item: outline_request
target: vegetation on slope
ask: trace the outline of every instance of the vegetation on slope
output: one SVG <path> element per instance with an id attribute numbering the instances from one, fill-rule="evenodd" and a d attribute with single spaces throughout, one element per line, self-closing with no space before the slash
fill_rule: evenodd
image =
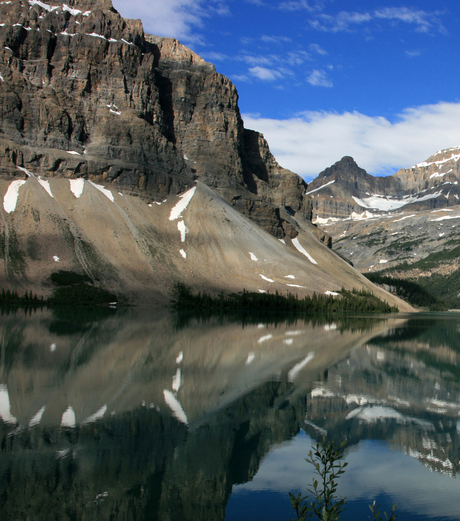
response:
<path id="1" fill-rule="evenodd" d="M 320 313 L 343 312 L 384 313 L 397 312 L 398 309 L 379 299 L 371 293 L 363 290 L 355 290 L 350 291 L 342 289 L 339 296 L 314 294 L 301 299 L 297 296 L 289 293 L 285 296 L 279 294 L 247 292 L 244 289 L 242 293 L 225 295 L 222 293 L 217 296 L 212 296 L 206 293 L 193 294 L 189 287 L 181 283 L 176 283 L 173 292 L 173 307 L 178 310 L 202 309 L 215 311 L 236 312 L 247 310 L 286 312 Z"/>
<path id="2" fill-rule="evenodd" d="M 97 305 L 108 304 L 112 302 L 117 302 L 117 296 L 101 287 L 95 286 L 87 275 L 84 275 L 73 272 L 65 271 L 60 271 L 51 275 L 51 279 L 54 284 L 58 286 L 53 292 L 51 296 L 47 301 L 48 305 L 64 304 L 81 305 Z"/>
<path id="3" fill-rule="evenodd" d="M 419 282 L 415 282 L 412 280 L 400 279 L 385 275 L 381 273 L 369 273 L 365 275 L 372 283 L 383 285 L 387 285 L 394 289 L 395 293 L 400 297 L 406 300 L 415 307 L 426 308 L 432 311 L 444 311 L 448 309 L 446 302 L 444 302 L 434 295 L 425 287 Z"/>
<path id="4" fill-rule="evenodd" d="M 63 305 L 107 305 L 118 301 L 117 296 L 103 288 L 94 285 L 89 276 L 67 271 L 59 271 L 52 274 L 50 278 L 52 283 L 56 286 L 49 298 L 44 300 L 43 295 L 39 298 L 31 292 L 26 291 L 24 295 L 20 296 L 17 291 L 12 291 L 3 289 L 0 293 L 0 307 L 17 307 L 26 308 L 50 306 Z"/>

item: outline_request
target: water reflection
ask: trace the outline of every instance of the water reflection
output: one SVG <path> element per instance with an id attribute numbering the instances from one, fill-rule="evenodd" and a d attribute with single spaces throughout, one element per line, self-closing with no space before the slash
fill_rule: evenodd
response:
<path id="1" fill-rule="evenodd" d="M 354 323 L 351 319 L 293 319 L 277 323 L 228 322 L 220 318 L 178 320 L 177 316 L 151 316 L 134 312 L 96 317 L 56 316 L 45 310 L 26 317 L 17 314 L 0 319 L 0 490 L 2 519 L 34 518 L 203 520 L 222 519 L 233 488 L 232 506 L 239 493 L 235 483 L 257 482 L 267 472 L 265 466 L 275 452 L 288 461 L 283 443 L 304 432 L 313 438 L 348 439 L 348 446 L 360 454 L 363 439 L 382 440 L 431 469 L 450 478 L 459 472 L 459 442 L 456 422 L 460 413 L 460 392 L 457 372 L 459 321 L 445 317 L 363 317 Z M 284 491 L 281 472 L 270 477 L 273 491 Z M 286 494 L 287 518 L 292 516 Z M 297 478 L 304 480 L 305 463 Z M 236 509 L 238 519 L 244 519 L 244 513 Z M 294 456 L 302 462 L 306 452 Z"/>

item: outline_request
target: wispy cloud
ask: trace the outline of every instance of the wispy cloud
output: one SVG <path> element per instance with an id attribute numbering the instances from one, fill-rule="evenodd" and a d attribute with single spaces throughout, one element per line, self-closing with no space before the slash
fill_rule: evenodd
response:
<path id="1" fill-rule="evenodd" d="M 330 15 L 325 13 L 321 13 L 309 21 L 311 26 L 318 30 L 332 32 L 350 31 L 357 26 L 374 21 L 386 20 L 395 23 L 402 22 L 414 26 L 416 31 L 423 32 L 429 32 L 433 30 L 441 32 L 446 32 L 439 18 L 441 13 L 437 12 L 427 12 L 422 10 L 412 9 L 405 7 L 388 7 L 372 11 L 360 12 L 342 11 L 335 15 Z"/>
<path id="2" fill-rule="evenodd" d="M 260 66 L 256 66 L 249 69 L 249 73 L 253 76 L 261 80 L 268 81 L 273 81 L 282 77 L 282 73 L 276 70 Z"/>
<path id="3" fill-rule="evenodd" d="M 328 54 L 328 52 L 319 45 L 314 43 L 309 45 L 309 49 L 313 52 L 315 52 L 320 55 L 324 55 L 323 56 Z"/>
<path id="4" fill-rule="evenodd" d="M 376 19 L 386 19 L 392 21 L 399 21 L 414 25 L 420 32 L 428 32 L 435 26 L 439 27 L 439 21 L 434 14 L 419 10 L 413 10 L 406 7 L 388 7 L 383 9 L 377 10 L 373 13 Z"/>
<path id="5" fill-rule="evenodd" d="M 329 112 L 305 112 L 291 119 L 281 120 L 263 118 L 249 114 L 243 115 L 246 128 L 256 129 L 264 134 L 270 145 L 272 152 L 282 166 L 288 168 L 309 180 L 317 176 L 320 172 L 346 155 L 352 156 L 360 166 L 372 174 L 386 174 L 395 172 L 400 168 L 407 168 L 426 159 L 438 149 L 460 145 L 460 103 L 442 103 L 422 106 L 404 110 L 393 123 L 382 117 L 372 117 L 356 112 L 333 113 Z"/>
<path id="6" fill-rule="evenodd" d="M 332 81 L 328 78 L 327 74 L 324 70 L 314 69 L 310 74 L 307 79 L 308 83 L 313 86 L 328 87 L 333 87 Z"/>
<path id="7" fill-rule="evenodd" d="M 280 9 L 288 11 L 296 11 L 305 10 L 309 12 L 315 12 L 320 11 L 324 8 L 325 2 L 323 1 L 298 0 L 287 0 L 280 3 L 279 6 Z"/>
<path id="8" fill-rule="evenodd" d="M 263 35 L 260 40 L 266 43 L 273 43 L 277 44 L 281 43 L 292 42 L 292 38 L 283 36 L 273 36 Z"/>

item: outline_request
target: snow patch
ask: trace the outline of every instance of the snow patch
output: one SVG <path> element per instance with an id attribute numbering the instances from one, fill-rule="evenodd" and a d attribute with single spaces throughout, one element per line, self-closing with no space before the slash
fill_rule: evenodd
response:
<path id="1" fill-rule="evenodd" d="M 306 192 L 305 195 L 308 195 L 316 192 L 336 182 L 333 180 L 325 184 L 320 187 L 310 191 Z"/>
<path id="2" fill-rule="evenodd" d="M 249 253 L 251 260 L 256 261 L 258 261 L 258 259 L 254 253 L 250 252 Z"/>
<path id="3" fill-rule="evenodd" d="M 313 220 L 312 219 L 313 224 L 325 225 L 333 223 L 342 221 L 343 220 L 339 218 L 329 217 L 325 218 L 317 217 Z"/>
<path id="4" fill-rule="evenodd" d="M 51 6 L 39 0 L 29 0 L 29 2 L 30 6 L 37 5 L 46 10 L 49 12 L 59 9 L 60 6 Z"/>
<path id="5" fill-rule="evenodd" d="M 178 222 L 177 226 L 180 233 L 181 238 L 181 242 L 185 242 L 186 238 L 186 234 L 188 231 L 187 226 L 186 228 L 185 223 L 183 220 Z"/>
<path id="6" fill-rule="evenodd" d="M 268 335 L 263 336 L 258 340 L 258 344 L 260 344 L 265 342 L 273 338 L 273 336 L 272 334 L 268 334 Z"/>
<path id="7" fill-rule="evenodd" d="M 12 424 L 16 424 L 18 419 L 11 415 L 10 408 L 10 403 L 8 390 L 6 384 L 0 384 L 0 416 L 5 423 Z"/>
<path id="8" fill-rule="evenodd" d="M 252 352 L 248 354 L 248 357 L 246 361 L 246 365 L 248 365 L 254 360 L 255 356 L 254 352 Z"/>
<path id="9" fill-rule="evenodd" d="M 107 189 L 102 185 L 95 184 L 94 182 L 90 181 L 89 182 L 90 184 L 106 196 L 110 201 L 114 202 L 114 197 L 111 191 Z"/>
<path id="10" fill-rule="evenodd" d="M 288 381 L 290 382 L 294 382 L 294 380 L 299 372 L 315 357 L 314 352 L 311 352 L 300 362 L 297 364 L 289 371 L 288 376 Z"/>
<path id="11" fill-rule="evenodd" d="M 377 420 L 394 419 L 398 421 L 402 421 L 404 416 L 394 409 L 389 407 L 379 406 L 372 406 L 370 407 L 360 408 L 356 409 L 349 413 L 346 417 L 347 421 L 349 419 L 356 418 L 362 420 L 366 422 L 376 422 Z"/>
<path id="12" fill-rule="evenodd" d="M 81 425 L 85 425 L 88 424 L 93 423 L 102 418 L 107 410 L 107 404 L 104 404 L 98 411 L 91 415 L 81 422 Z"/>
<path id="13" fill-rule="evenodd" d="M 3 204 L 4 209 L 7 213 L 11 213 L 15 210 L 19 194 L 19 188 L 27 182 L 24 180 L 16 180 L 11 182 L 6 193 L 4 197 Z"/>
<path id="14" fill-rule="evenodd" d="M 188 420 L 186 415 L 180 403 L 171 391 L 165 389 L 163 392 L 164 398 L 166 403 L 170 408 L 172 412 L 174 417 L 186 425 L 188 425 Z"/>
<path id="15" fill-rule="evenodd" d="M 185 259 L 187 258 L 187 254 L 186 253 L 182 248 L 179 252 L 184 259 Z"/>
<path id="16" fill-rule="evenodd" d="M 447 220 L 458 219 L 460 218 L 460 215 L 456 215 L 458 216 L 445 216 L 435 219 L 431 219 L 430 223 L 431 222 L 435 222 Z"/>
<path id="17" fill-rule="evenodd" d="M 47 192 L 50 196 L 50 197 L 54 198 L 54 196 L 53 196 L 49 182 L 50 181 L 44 180 L 40 177 L 37 178 L 37 179 L 39 183 Z"/>
<path id="18" fill-rule="evenodd" d="M 189 190 L 183 194 L 179 196 L 180 200 L 171 210 L 169 220 L 173 221 L 181 217 L 182 217 L 182 213 L 187 207 L 196 191 L 196 187 L 194 187 Z"/>
<path id="19" fill-rule="evenodd" d="M 60 262 L 60 258 L 57 256 L 53 256 L 53 260 L 56 262 Z"/>
<path id="20" fill-rule="evenodd" d="M 415 217 L 415 214 L 411 214 L 411 215 L 406 216 L 391 222 L 399 222 L 410 218 Z"/>
<path id="21" fill-rule="evenodd" d="M 293 284 L 285 284 L 289 287 L 301 288 L 306 289 L 306 287 L 304 286 Z"/>
<path id="22" fill-rule="evenodd" d="M 35 426 L 39 424 L 41 420 L 46 407 L 47 406 L 43 406 L 31 419 L 29 422 L 29 427 L 31 427 Z"/>
<path id="23" fill-rule="evenodd" d="M 336 323 L 330 323 L 332 324 L 327 324 L 324 326 L 324 330 L 327 331 L 333 331 L 337 330 L 338 327 Z"/>
<path id="24" fill-rule="evenodd" d="M 102 39 L 107 40 L 106 37 L 97 33 L 93 32 L 94 33 L 89 33 L 85 34 L 88 36 L 95 37 Z"/>
<path id="25" fill-rule="evenodd" d="M 259 274 L 261 278 L 265 280 L 266 281 L 273 283 L 275 281 L 261 274 Z"/>
<path id="26" fill-rule="evenodd" d="M 332 296 L 339 296 L 339 293 L 332 291 L 331 291 L 327 290 L 329 291 L 325 291 L 325 295 Z"/>
<path id="27" fill-rule="evenodd" d="M 308 253 L 300 243 L 297 237 L 296 239 L 292 239 L 292 243 L 296 249 L 310 260 L 310 262 L 311 262 L 316 265 L 318 264 Z"/>
<path id="28" fill-rule="evenodd" d="M 70 189 L 71 191 L 77 199 L 80 198 L 83 192 L 84 188 L 84 179 L 80 178 L 76 179 L 70 179 Z"/>
<path id="29" fill-rule="evenodd" d="M 295 276 L 291 275 L 288 275 L 283 278 L 294 279 L 295 279 Z"/>
<path id="30" fill-rule="evenodd" d="M 293 339 L 291 338 L 286 338 L 282 340 L 285 345 L 292 345 L 293 343 Z"/>
<path id="31" fill-rule="evenodd" d="M 434 193 L 419 197 L 415 196 L 407 196 L 402 199 L 394 199 L 390 197 L 378 194 L 374 194 L 367 198 L 362 199 L 352 196 L 356 203 L 366 208 L 376 209 L 385 212 L 401 208 L 407 204 L 433 199 L 438 197 L 442 194 L 442 190 Z"/>
<path id="32" fill-rule="evenodd" d="M 71 406 L 69 405 L 65 412 L 63 414 L 61 420 L 61 426 L 63 427 L 74 428 L 76 425 L 76 417 L 75 412 Z"/>
<path id="33" fill-rule="evenodd" d="M 173 391 L 178 392 L 181 386 L 181 369 L 179 368 L 177 368 L 176 373 L 173 377 L 172 380 L 172 387 Z"/>

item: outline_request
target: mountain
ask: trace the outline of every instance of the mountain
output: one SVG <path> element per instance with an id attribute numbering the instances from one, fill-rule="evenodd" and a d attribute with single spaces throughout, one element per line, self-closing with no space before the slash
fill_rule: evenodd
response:
<path id="1" fill-rule="evenodd" d="M 460 159 L 460 146 L 438 151 L 426 160 L 408 169 L 401 169 L 392 176 L 381 178 L 372 176 L 359 167 L 351 157 L 345 157 L 324 171 L 308 185 L 307 196 L 311 199 L 313 211 L 313 221 L 331 236 L 334 250 L 352 261 L 355 267 L 364 273 L 384 270 L 393 276 L 419 279 L 439 296 L 456 300 L 460 287 L 460 280 L 457 274 L 460 239 L 456 224 L 460 218 L 459 194 L 460 171 L 458 163 Z M 449 281 L 444 280 L 448 275 Z"/>
<path id="2" fill-rule="evenodd" d="M 300 295 L 364 287 L 406 310 L 412 308 L 376 288 L 326 247 L 331 239 L 311 223 L 311 200 L 305 196 L 306 183 L 297 175 L 277 165 L 262 134 L 245 128 L 238 109 L 238 94 L 233 84 L 197 55 L 173 39 L 144 34 L 141 21 L 124 20 L 108 0 L 70 0 L 66 5 L 35 0 L 16 0 L 0 3 L 0 182 L 2 235 L 0 243 L 1 287 L 48 296 L 52 290 L 51 275 L 62 270 L 82 274 L 94 283 L 138 303 L 162 303 L 169 298 L 173 283 L 182 281 L 199 291 L 294 291 Z"/>

